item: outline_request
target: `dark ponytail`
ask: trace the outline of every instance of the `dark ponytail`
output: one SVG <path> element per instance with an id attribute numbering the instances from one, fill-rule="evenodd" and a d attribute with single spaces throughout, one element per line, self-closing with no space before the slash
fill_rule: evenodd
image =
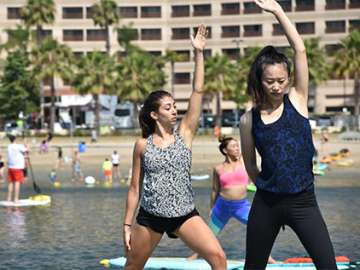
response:
<path id="1" fill-rule="evenodd" d="M 222 136 L 224 137 L 220 137 L 219 140 L 220 143 L 219 148 L 220 152 L 225 156 L 226 156 L 226 154 L 224 150 L 228 145 L 230 141 L 235 140 L 236 140 L 236 139 L 232 137 L 228 137 Z"/>
<path id="2" fill-rule="evenodd" d="M 167 96 L 171 97 L 171 94 L 165 91 L 161 90 L 157 91 L 155 91 L 149 94 L 149 95 L 144 102 L 139 114 L 139 119 L 140 127 L 142 131 L 142 137 L 145 138 L 154 133 L 156 125 L 156 124 L 155 120 L 151 117 L 150 113 L 158 111 L 158 109 L 160 105 L 160 101 L 163 97 Z"/>
<path id="3" fill-rule="evenodd" d="M 248 75 L 247 88 L 247 93 L 251 96 L 255 106 L 259 106 L 265 103 L 266 95 L 262 87 L 262 76 L 264 69 L 266 65 L 281 64 L 285 64 L 288 74 L 289 79 L 291 75 L 291 64 L 288 58 L 284 54 L 279 52 L 272 46 L 266 46 L 259 52 L 251 66 L 250 71 Z"/>

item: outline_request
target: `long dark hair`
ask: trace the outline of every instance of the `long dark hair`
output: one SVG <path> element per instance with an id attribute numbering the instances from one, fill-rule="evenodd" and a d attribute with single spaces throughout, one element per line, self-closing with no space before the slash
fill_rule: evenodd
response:
<path id="1" fill-rule="evenodd" d="M 151 117 L 150 113 L 153 112 L 157 112 L 159 108 L 160 104 L 160 100 L 166 96 L 172 97 L 170 93 L 162 90 L 151 92 L 144 102 L 139 114 L 139 119 L 140 127 L 142 131 L 142 137 L 145 138 L 154 133 L 156 124 L 155 120 Z"/>
<path id="2" fill-rule="evenodd" d="M 236 142 L 236 139 L 232 137 L 221 137 L 219 140 L 220 143 L 219 148 L 220 152 L 225 156 L 227 156 L 226 152 L 224 151 L 230 142 L 230 141 L 235 140 Z"/>
<path id="3" fill-rule="evenodd" d="M 259 106 L 265 103 L 266 95 L 262 87 L 262 76 L 264 69 L 266 65 L 281 64 L 285 65 L 288 73 L 288 77 L 290 80 L 291 72 L 291 64 L 289 60 L 285 54 L 279 52 L 272 46 L 266 46 L 259 52 L 251 66 L 250 71 L 248 75 L 247 87 L 247 91 L 248 95 L 252 96 L 253 101 L 255 106 Z"/>

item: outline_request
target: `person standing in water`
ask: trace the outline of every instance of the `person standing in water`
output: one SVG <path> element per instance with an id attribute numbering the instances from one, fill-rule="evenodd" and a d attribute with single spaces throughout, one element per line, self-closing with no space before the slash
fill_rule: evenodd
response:
<path id="1" fill-rule="evenodd" d="M 133 154 L 133 165 L 131 183 L 128 192 L 123 228 L 123 234 L 124 246 L 127 258 L 125 269 L 142 269 L 161 239 L 165 231 L 171 239 L 178 237 L 192 249 L 200 254 L 210 264 L 212 269 L 221 270 L 226 270 L 226 257 L 218 241 L 204 221 L 199 215 L 194 204 L 194 196 L 191 181 L 191 148 L 199 120 L 204 91 L 203 87 L 204 81 L 204 59 L 203 52 L 205 45 L 207 32 L 204 25 L 200 25 L 195 37 L 190 36 L 195 52 L 195 70 L 193 88 L 187 112 L 176 130 L 177 112 L 174 100 L 170 93 L 163 91 L 152 92 L 146 99 L 140 112 L 139 119 L 143 137 L 136 142 Z M 141 193 L 140 207 L 135 224 L 134 217 L 139 201 Z"/>
<path id="2" fill-rule="evenodd" d="M 248 78 L 248 92 L 253 98 L 253 108 L 242 116 L 240 126 L 242 151 L 247 172 L 257 187 L 257 191 L 254 198 L 250 212 L 247 228 L 246 255 L 245 269 L 265 269 L 268 257 L 281 227 L 288 226 L 295 232 L 314 262 L 317 269 L 337 269 L 333 248 L 326 225 L 319 209 L 314 191 L 314 177 L 312 171 L 312 160 L 315 149 L 313 143 L 311 129 L 308 118 L 308 110 L 307 106 L 309 81 L 309 75 L 306 52 L 304 44 L 296 29 L 289 20 L 279 4 L 274 0 L 255 0 L 256 4 L 264 10 L 274 15 L 284 30 L 286 36 L 294 52 L 295 77 L 294 86 L 290 88 L 291 69 L 290 62 L 284 54 L 277 52 L 273 46 L 265 46 L 256 57 L 251 67 Z M 261 159 L 261 171 L 257 166 L 255 148 L 259 152 Z"/>
<path id="3" fill-rule="evenodd" d="M 120 158 L 118 152 L 115 150 L 114 149 L 112 156 L 111 154 L 112 169 L 112 173 L 114 181 L 116 181 L 116 179 L 120 180 L 120 166 L 119 168 Z"/>
<path id="4" fill-rule="evenodd" d="M 210 206 L 211 210 L 209 226 L 217 237 L 231 218 L 237 219 L 240 223 L 247 224 L 251 205 L 247 198 L 247 186 L 249 182 L 248 176 L 245 168 L 241 154 L 238 140 L 232 137 L 222 137 L 220 140 L 219 151 L 225 156 L 225 160 L 214 168 L 213 173 L 212 190 L 210 198 Z M 198 258 L 198 254 L 194 253 L 187 259 L 193 260 Z M 270 256 L 268 260 L 269 263 L 276 263 L 276 261 Z"/>

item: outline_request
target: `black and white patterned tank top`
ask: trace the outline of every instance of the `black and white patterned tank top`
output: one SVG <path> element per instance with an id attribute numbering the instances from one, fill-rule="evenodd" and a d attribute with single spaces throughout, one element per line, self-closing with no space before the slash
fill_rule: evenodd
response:
<path id="1" fill-rule="evenodd" d="M 144 175 L 141 199 L 140 206 L 146 211 L 156 216 L 165 217 L 177 217 L 186 215 L 195 209 L 194 200 L 194 195 L 191 183 L 191 164 L 192 160 L 191 151 L 186 145 L 180 135 L 175 133 L 175 139 L 174 143 L 164 148 L 156 147 L 153 142 L 153 136 L 151 135 L 148 137 L 143 158 L 143 167 Z"/>

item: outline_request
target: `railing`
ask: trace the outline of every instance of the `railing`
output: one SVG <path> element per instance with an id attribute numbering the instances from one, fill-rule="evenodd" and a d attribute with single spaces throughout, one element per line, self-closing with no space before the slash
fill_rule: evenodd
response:
<path id="1" fill-rule="evenodd" d="M 63 34 L 63 41 L 83 41 L 83 34 L 82 30 L 78 30 L 80 31 L 72 32 L 68 32 L 64 31 Z"/>
<path id="2" fill-rule="evenodd" d="M 173 33 L 172 38 L 172 40 L 178 40 L 189 39 L 189 37 L 190 33 Z"/>
<path id="3" fill-rule="evenodd" d="M 141 14 L 141 18 L 157 18 L 161 17 L 161 12 L 146 12 L 142 11 Z"/>
<path id="4" fill-rule="evenodd" d="M 315 8 L 314 4 L 299 4 L 298 6 L 297 4 L 295 10 L 298 11 L 311 11 L 315 10 Z"/>
<path id="5" fill-rule="evenodd" d="M 193 16 L 211 16 L 211 10 L 196 10 L 193 12 Z"/>
<path id="6" fill-rule="evenodd" d="M 345 23 L 344 25 L 338 26 L 326 26 L 325 33 L 344 33 L 345 31 Z"/>
<path id="7" fill-rule="evenodd" d="M 161 34 L 141 34 L 141 40 L 161 40 Z"/>
<path id="8" fill-rule="evenodd" d="M 184 10 L 180 11 L 172 11 L 171 17 L 189 17 L 190 15 L 190 10 Z"/>
<path id="9" fill-rule="evenodd" d="M 239 7 L 237 8 L 223 8 L 221 11 L 221 15 L 229 15 L 240 14 L 240 9 Z"/>
<path id="10" fill-rule="evenodd" d="M 325 9 L 328 10 L 345 9 L 345 1 L 343 1 L 337 0 L 339 1 L 335 1 L 327 2 L 325 6 Z"/>
<path id="11" fill-rule="evenodd" d="M 240 37 L 240 31 L 235 31 L 231 32 L 225 31 L 225 32 L 223 31 L 221 35 L 222 38 L 231 38 Z"/>

